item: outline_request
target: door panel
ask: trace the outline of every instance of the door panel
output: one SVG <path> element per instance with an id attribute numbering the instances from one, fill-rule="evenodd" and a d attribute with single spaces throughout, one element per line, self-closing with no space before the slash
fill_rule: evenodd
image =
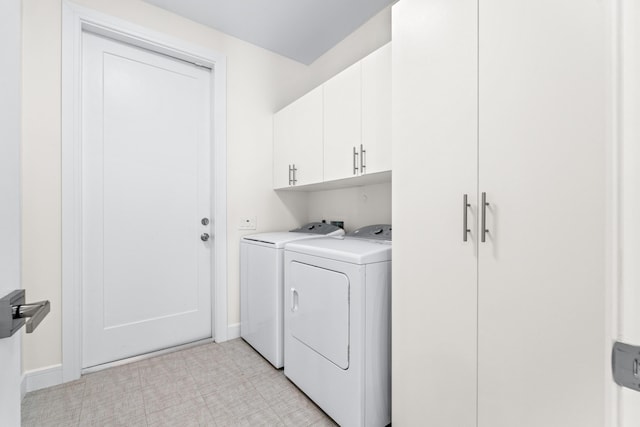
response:
<path id="1" fill-rule="evenodd" d="M 20 185 L 21 97 L 21 0 L 9 0 L 0 3 L 0 73 L 0 171 L 0 298 L 21 287 L 21 208 Z M 22 381 L 21 354 L 21 330 L 7 338 L 0 338 L 0 424 L 8 426 L 19 426 L 21 422 L 21 385 Z"/>
<path id="2" fill-rule="evenodd" d="M 478 427 L 604 426 L 606 355 L 603 351 L 605 319 L 604 225 L 605 221 L 605 87 L 604 2 L 576 0 L 511 1 L 481 0 L 479 11 L 479 187 L 488 197 L 487 220 L 488 242 L 479 244 L 478 327 L 479 334 Z"/>
<path id="3" fill-rule="evenodd" d="M 323 85 L 324 97 L 324 180 L 328 181 L 350 177 L 359 174 L 359 170 L 354 175 L 353 149 L 359 150 L 362 139 L 361 106 L 362 102 L 361 95 L 361 63 L 358 62 L 329 80 Z M 356 165 L 359 168 L 359 158 Z"/>
<path id="4" fill-rule="evenodd" d="M 210 213 L 209 177 L 209 71 L 191 64 L 90 34 L 84 34 L 83 125 L 83 366 L 87 367 L 211 336 L 210 243 L 201 241 L 200 234 L 210 230 L 199 222 Z"/>
<path id="5" fill-rule="evenodd" d="M 291 310 L 290 323 L 289 329 L 292 336 L 312 349 L 342 369 L 347 369 L 349 365 L 349 331 L 350 319 L 349 294 L 350 286 L 349 279 L 345 274 L 293 261 L 290 265 L 290 304 L 285 308 Z"/>
<path id="6" fill-rule="evenodd" d="M 295 165 L 296 170 L 294 176 L 297 181 L 294 185 L 302 185 L 322 182 L 323 178 L 322 159 L 323 142 L 322 115 L 323 97 L 322 88 L 318 87 L 275 114 L 274 119 L 274 188 L 283 188 L 289 186 L 288 176 L 285 177 L 289 165 Z"/>
<path id="7" fill-rule="evenodd" d="M 475 214 L 477 183 L 477 6 L 476 0 L 450 1 L 402 0 L 393 6 L 392 84 L 393 174 L 393 212 L 392 363 L 393 424 L 400 426 L 476 426 L 476 277 L 477 271 Z M 469 233 L 467 242 L 463 242 L 463 196 L 469 195 Z"/>
<path id="8" fill-rule="evenodd" d="M 640 345 L 640 262 L 640 226 L 638 222 L 640 215 L 640 147 L 640 123 L 638 119 L 640 115 L 640 4 L 635 0 L 625 0 L 621 3 L 623 12 L 620 16 L 622 20 L 621 73 L 622 90 L 621 91 L 622 130 L 621 135 L 623 139 L 621 162 L 622 173 L 621 198 L 621 231 L 619 235 L 621 243 L 621 270 L 622 286 L 618 308 L 620 315 L 619 335 L 617 340 L 634 345 Z M 620 418 L 619 422 L 621 427 L 635 427 L 640 425 L 640 393 L 623 387 L 620 391 Z"/>
<path id="9" fill-rule="evenodd" d="M 366 57 L 362 61 L 362 143 L 366 152 L 361 160 L 366 166 L 362 173 L 373 173 L 391 170 L 391 117 L 392 113 L 391 100 L 391 42 Z"/>

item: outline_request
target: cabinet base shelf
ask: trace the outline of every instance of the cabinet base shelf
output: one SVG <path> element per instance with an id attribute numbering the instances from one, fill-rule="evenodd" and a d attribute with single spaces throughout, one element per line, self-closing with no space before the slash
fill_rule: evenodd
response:
<path id="1" fill-rule="evenodd" d="M 296 191 L 307 192 L 329 190 L 343 188 L 353 187 L 390 182 L 392 179 L 392 171 L 385 171 L 383 172 L 372 173 L 359 176 L 312 184 L 291 186 L 274 189 L 277 191 Z"/>

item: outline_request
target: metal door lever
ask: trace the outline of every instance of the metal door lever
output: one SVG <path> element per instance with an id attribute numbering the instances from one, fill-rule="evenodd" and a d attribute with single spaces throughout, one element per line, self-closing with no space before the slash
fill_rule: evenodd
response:
<path id="1" fill-rule="evenodd" d="M 32 333 L 46 316 L 50 311 L 50 301 L 44 301 L 28 304 L 26 304 L 25 291 L 21 289 L 12 292 L 0 299 L 0 338 L 10 337 L 24 325 L 26 324 L 27 328 L 27 333 Z"/>
<path id="2" fill-rule="evenodd" d="M 50 303 L 48 300 L 29 304 L 18 305 L 12 307 L 13 315 L 13 319 L 20 319 L 29 318 L 26 322 L 26 332 L 31 334 L 50 311 Z"/>

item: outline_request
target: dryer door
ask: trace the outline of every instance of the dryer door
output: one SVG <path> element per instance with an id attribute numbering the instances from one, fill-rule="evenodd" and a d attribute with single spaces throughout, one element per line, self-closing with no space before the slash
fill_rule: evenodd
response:
<path id="1" fill-rule="evenodd" d="M 290 333 L 295 338 L 342 369 L 349 369 L 349 296 L 350 286 L 348 276 L 342 273 L 293 261 L 291 265 L 290 276 Z"/>

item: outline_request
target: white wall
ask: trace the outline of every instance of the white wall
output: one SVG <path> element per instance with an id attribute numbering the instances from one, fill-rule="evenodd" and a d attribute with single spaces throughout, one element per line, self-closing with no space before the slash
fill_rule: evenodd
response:
<path id="1" fill-rule="evenodd" d="M 309 67 L 244 42 L 137 0 L 78 0 L 77 3 L 227 55 L 228 279 L 228 320 L 230 325 L 239 323 L 239 239 L 244 233 L 237 230 L 240 216 L 257 216 L 258 232 L 294 228 L 316 213 L 316 197 L 333 200 L 331 193 L 311 197 L 311 207 L 307 208 L 308 196 L 303 193 L 276 194 L 272 189 L 272 113 L 390 40 L 390 10 L 386 9 Z M 23 253 L 23 283 L 31 299 L 49 299 L 52 304 L 50 316 L 39 326 L 38 333 L 26 337 L 24 341 L 24 369 L 29 370 L 60 364 L 61 360 L 61 171 L 60 161 L 61 149 L 60 132 L 61 0 L 24 0 L 23 33 Z M 363 208 L 359 203 L 348 209 L 325 214 L 354 218 Z M 390 191 L 374 193 L 380 196 L 380 204 L 390 205 Z M 344 197 L 343 190 L 336 190 L 335 195 L 337 202 Z"/>
<path id="2" fill-rule="evenodd" d="M 391 183 L 385 183 L 358 187 L 308 193 L 308 221 L 319 221 L 325 218 L 327 222 L 334 221 L 344 221 L 345 230 L 348 232 L 366 225 L 391 223 Z"/>

